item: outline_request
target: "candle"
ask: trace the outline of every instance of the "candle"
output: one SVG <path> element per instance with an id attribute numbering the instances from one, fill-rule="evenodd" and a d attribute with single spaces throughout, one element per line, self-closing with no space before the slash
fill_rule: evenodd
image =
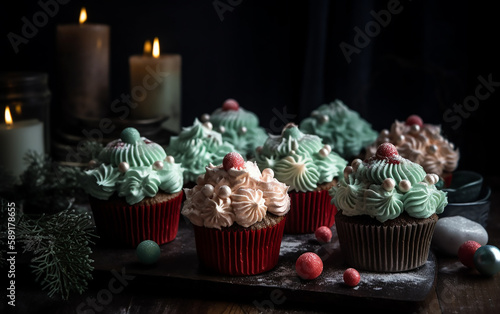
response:
<path id="1" fill-rule="evenodd" d="M 181 97 L 181 56 L 178 54 L 160 54 L 159 41 L 156 37 L 151 50 L 151 44 L 145 43 L 143 55 L 134 55 L 129 58 L 131 91 L 131 95 L 137 107 L 131 110 L 131 119 L 152 119 L 167 115 L 168 119 L 162 126 L 174 132 L 180 132 L 181 126 L 181 109 L 180 105 Z"/>
<path id="2" fill-rule="evenodd" d="M 62 107 L 67 114 L 81 118 L 100 118 L 105 116 L 109 108 L 109 25 L 86 23 L 87 15 L 84 7 L 80 15 L 80 24 L 57 25 L 57 43 L 59 83 L 59 90 Z"/>
<path id="3" fill-rule="evenodd" d="M 5 107 L 5 124 L 0 124 L 0 146 L 2 149 L 0 155 L 0 165 L 17 179 L 26 169 L 27 165 L 24 159 L 27 152 L 31 150 L 40 154 L 44 154 L 44 138 L 43 123 L 35 119 L 26 120 L 15 122 L 12 119 L 9 106 Z"/>

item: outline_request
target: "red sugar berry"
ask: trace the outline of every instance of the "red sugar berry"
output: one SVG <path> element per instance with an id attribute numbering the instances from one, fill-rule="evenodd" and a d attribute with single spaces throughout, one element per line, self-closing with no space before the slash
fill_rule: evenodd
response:
<path id="1" fill-rule="evenodd" d="M 241 169 L 244 167 L 244 160 L 242 156 L 239 153 L 235 152 L 231 152 L 226 155 L 223 159 L 223 168 L 227 171 L 232 168 Z"/>
<path id="2" fill-rule="evenodd" d="M 381 159 L 390 158 L 398 155 L 398 153 L 397 148 L 392 144 L 387 142 L 379 145 L 376 152 L 376 157 L 377 159 Z"/>
<path id="3" fill-rule="evenodd" d="M 406 119 L 405 124 L 409 126 L 417 124 L 420 127 L 424 126 L 423 125 L 423 121 L 420 116 L 416 115 L 411 115 Z"/>
<path id="4" fill-rule="evenodd" d="M 321 274 L 323 270 L 323 263 L 320 257 L 316 254 L 312 252 L 306 252 L 299 256 L 296 262 L 296 272 L 300 278 L 308 280 L 317 278 Z"/>
<path id="5" fill-rule="evenodd" d="M 236 100 L 232 99 L 227 99 L 223 104 L 222 109 L 223 111 L 227 111 L 231 110 L 235 111 L 239 110 L 239 104 Z"/>
<path id="6" fill-rule="evenodd" d="M 315 232 L 315 236 L 319 243 L 326 243 L 331 241 L 332 236 L 332 232 L 331 229 L 326 226 L 322 226 L 318 228 L 317 228 Z"/>
<path id="7" fill-rule="evenodd" d="M 458 253 L 458 257 L 462 264 L 469 268 L 474 268 L 474 260 L 473 258 L 476 251 L 480 246 L 481 248 L 481 244 L 475 241 L 470 240 L 463 243 L 459 248 Z"/>
<path id="8" fill-rule="evenodd" d="M 352 268 L 349 268 L 344 272 L 343 277 L 344 283 L 349 286 L 353 287 L 359 284 L 361 278 L 359 273 L 356 269 Z"/>

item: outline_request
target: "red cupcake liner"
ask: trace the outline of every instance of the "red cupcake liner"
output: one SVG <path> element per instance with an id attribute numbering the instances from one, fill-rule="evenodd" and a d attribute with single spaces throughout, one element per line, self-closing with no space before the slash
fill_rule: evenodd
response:
<path id="1" fill-rule="evenodd" d="M 99 242 L 107 246 L 118 247 L 129 247 L 134 248 L 141 242 L 145 240 L 151 240 L 160 245 L 172 241 L 177 236 L 181 204 L 183 197 L 182 190 L 179 195 L 165 202 L 155 204 L 143 205 L 132 205 L 125 206 L 121 204 L 90 198 L 90 203 L 92 210 L 97 231 L 100 238 Z"/>
<path id="2" fill-rule="evenodd" d="M 273 226 L 256 230 L 231 230 L 225 229 L 221 230 L 213 228 L 201 227 L 193 225 L 197 252 L 198 257 L 203 265 L 222 274 L 237 276 L 253 275 L 265 272 L 277 266 L 286 218 L 283 218 L 280 222 Z"/>
<path id="3" fill-rule="evenodd" d="M 314 233 L 316 229 L 322 226 L 332 227 L 335 222 L 335 214 L 337 213 L 337 209 L 335 205 L 331 203 L 331 197 L 328 192 L 328 190 L 321 190 L 323 191 L 305 192 L 299 192 L 291 191 L 289 194 L 291 201 L 290 211 L 287 215 L 287 220 L 284 232 L 288 234 L 297 234 Z"/>

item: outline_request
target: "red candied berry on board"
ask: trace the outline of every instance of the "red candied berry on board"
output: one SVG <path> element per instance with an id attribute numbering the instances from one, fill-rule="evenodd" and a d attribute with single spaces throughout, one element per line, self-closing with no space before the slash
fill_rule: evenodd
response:
<path id="1" fill-rule="evenodd" d="M 460 261 L 464 265 L 469 268 L 474 268 L 474 255 L 476 251 L 480 246 L 481 248 L 481 244 L 475 241 L 471 240 L 464 242 L 459 248 L 458 253 L 458 257 Z"/>
<path id="2" fill-rule="evenodd" d="M 320 257 L 316 254 L 312 252 L 306 252 L 299 256 L 296 262 L 296 272 L 300 278 L 308 280 L 317 278 L 321 274 L 323 270 L 323 263 Z"/>
<path id="3" fill-rule="evenodd" d="M 359 284 L 361 278 L 359 273 L 356 269 L 352 268 L 349 268 L 344 272 L 343 277 L 344 283 L 349 286 L 353 287 Z"/>
<path id="4" fill-rule="evenodd" d="M 223 111 L 227 111 L 231 110 L 235 111 L 239 110 L 239 104 L 236 100 L 232 99 L 227 99 L 223 104 L 222 109 Z"/>
<path id="5" fill-rule="evenodd" d="M 405 124 L 409 126 L 414 125 L 419 125 L 419 127 L 422 127 L 423 125 L 423 121 L 420 116 L 416 115 L 411 115 L 406 119 Z"/>
<path id="6" fill-rule="evenodd" d="M 398 152 L 396 147 L 392 144 L 388 142 L 379 145 L 376 152 L 376 157 L 377 159 L 381 159 L 390 158 L 398 155 Z"/>
<path id="7" fill-rule="evenodd" d="M 326 243 L 331 241 L 332 236 L 332 232 L 331 229 L 326 226 L 322 226 L 318 228 L 317 228 L 315 232 L 315 236 L 319 243 Z"/>
<path id="8" fill-rule="evenodd" d="M 231 152 L 226 155 L 223 159 L 223 168 L 227 171 L 232 168 L 241 169 L 244 167 L 244 160 L 242 156 L 239 153 L 235 152 Z"/>

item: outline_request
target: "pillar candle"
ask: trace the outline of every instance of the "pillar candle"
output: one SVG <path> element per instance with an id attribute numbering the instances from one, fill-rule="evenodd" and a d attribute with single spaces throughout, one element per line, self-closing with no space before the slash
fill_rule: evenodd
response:
<path id="1" fill-rule="evenodd" d="M 159 54 L 159 45 L 156 38 L 153 47 L 153 55 L 146 54 L 140 55 L 134 55 L 129 58 L 131 93 L 132 98 L 137 105 L 131 112 L 131 119 L 152 119 L 167 115 L 168 119 L 162 126 L 174 132 L 179 132 L 181 128 L 181 66 L 181 56 L 178 54 Z M 155 58 L 155 45 L 158 51 Z"/>
<path id="2" fill-rule="evenodd" d="M 81 118 L 100 118 L 105 116 L 109 109 L 109 44 L 110 30 L 108 25 L 100 24 L 91 24 L 83 22 L 79 24 L 57 25 L 57 55 L 59 86 L 58 91 L 60 95 L 62 108 L 68 114 Z"/>
<path id="3" fill-rule="evenodd" d="M 0 145 L 1 149 L 0 156 L 0 165 L 17 179 L 26 170 L 27 166 L 24 158 L 29 150 L 31 150 L 40 154 L 44 154 L 44 138 L 43 123 L 35 119 L 31 119 L 15 122 L 11 125 L 3 124 L 0 125 Z"/>

